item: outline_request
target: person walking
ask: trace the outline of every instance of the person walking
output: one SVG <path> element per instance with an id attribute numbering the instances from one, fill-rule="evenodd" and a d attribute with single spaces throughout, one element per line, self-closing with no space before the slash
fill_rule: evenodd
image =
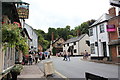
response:
<path id="1" fill-rule="evenodd" d="M 85 59 L 87 59 L 89 55 L 86 49 L 85 51 Z"/>
<path id="2" fill-rule="evenodd" d="M 29 65 L 32 65 L 32 55 L 30 53 L 29 58 Z"/>
<path id="3" fill-rule="evenodd" d="M 64 52 L 64 59 L 63 60 L 67 61 L 67 54 L 65 50 L 64 50 L 63 54 Z"/>
<path id="4" fill-rule="evenodd" d="M 51 51 L 49 51 L 48 54 L 48 59 L 50 59 Z"/>
<path id="5" fill-rule="evenodd" d="M 70 55 L 71 55 L 69 51 L 68 53 L 68 59 L 70 62 Z"/>
<path id="6" fill-rule="evenodd" d="M 39 54 L 35 53 L 35 64 L 39 63 L 38 62 L 38 55 Z"/>

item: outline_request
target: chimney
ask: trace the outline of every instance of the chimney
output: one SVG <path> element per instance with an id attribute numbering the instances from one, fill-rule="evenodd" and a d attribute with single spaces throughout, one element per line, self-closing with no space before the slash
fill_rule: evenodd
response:
<path id="1" fill-rule="evenodd" d="M 80 30 L 77 30 L 77 36 L 78 36 L 82 35 L 80 34 Z"/>
<path id="2" fill-rule="evenodd" d="M 53 43 L 54 39 L 54 32 L 52 32 L 52 37 L 51 38 Z"/>
<path id="3" fill-rule="evenodd" d="M 115 7 L 111 7 L 108 11 L 109 11 L 109 15 L 113 17 L 117 16 L 116 15 L 116 8 Z"/>

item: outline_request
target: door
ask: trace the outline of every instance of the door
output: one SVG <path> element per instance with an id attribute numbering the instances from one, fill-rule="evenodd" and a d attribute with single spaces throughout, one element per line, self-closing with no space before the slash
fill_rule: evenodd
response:
<path id="1" fill-rule="evenodd" d="M 103 42 L 103 56 L 106 57 L 107 57 L 107 51 L 106 46 L 106 42 Z"/>

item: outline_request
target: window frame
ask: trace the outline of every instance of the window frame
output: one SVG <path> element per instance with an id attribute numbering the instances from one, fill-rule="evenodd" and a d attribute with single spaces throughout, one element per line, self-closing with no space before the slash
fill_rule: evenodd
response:
<path id="1" fill-rule="evenodd" d="M 95 54 L 95 44 L 93 43 L 91 44 L 90 45 L 91 54 Z M 93 53 L 93 51 L 94 51 L 94 52 Z"/>
<path id="2" fill-rule="evenodd" d="M 93 28 L 90 28 L 89 31 L 89 36 L 93 36 Z"/>
<path id="3" fill-rule="evenodd" d="M 120 37 L 120 27 L 118 27 L 118 37 Z"/>
<path id="4" fill-rule="evenodd" d="M 120 58 L 120 53 L 119 55 L 120 49 L 120 45 L 118 45 L 117 48 L 117 56 L 119 56 Z"/>
<path id="5" fill-rule="evenodd" d="M 100 33 L 104 33 L 105 31 L 104 24 L 101 24 L 99 25 Z"/>

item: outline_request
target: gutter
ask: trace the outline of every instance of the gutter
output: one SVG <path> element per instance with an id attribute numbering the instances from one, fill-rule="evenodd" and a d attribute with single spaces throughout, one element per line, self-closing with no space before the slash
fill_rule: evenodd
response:
<path id="1" fill-rule="evenodd" d="M 92 25 L 88 28 L 91 28 L 102 23 L 107 22 L 109 21 L 107 20 L 100 22 L 94 25 Z"/>

